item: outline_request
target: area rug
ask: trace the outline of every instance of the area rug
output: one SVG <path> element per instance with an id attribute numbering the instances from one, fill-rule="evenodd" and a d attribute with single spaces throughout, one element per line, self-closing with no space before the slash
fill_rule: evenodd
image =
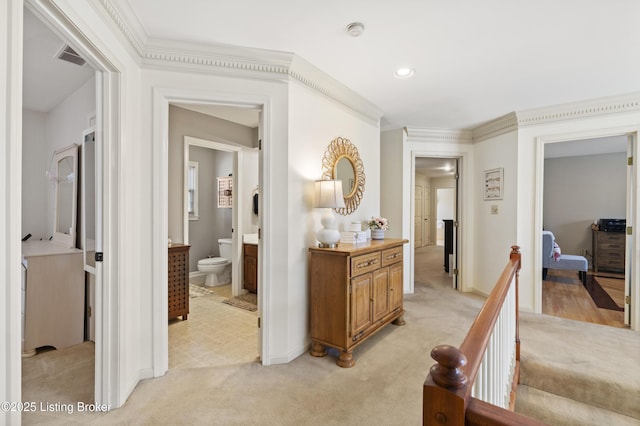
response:
<path id="1" fill-rule="evenodd" d="M 257 295 L 252 293 L 246 293 L 246 294 L 227 299 L 221 302 L 229 305 L 253 312 L 257 310 Z"/>
<path id="2" fill-rule="evenodd" d="M 607 286 L 615 286 L 616 284 L 624 286 L 624 280 L 614 279 L 613 278 L 597 277 L 589 275 L 587 281 L 587 283 L 585 287 L 591 297 L 598 308 L 620 311 L 624 311 L 624 308 L 618 305 L 598 281 L 607 281 Z M 609 280 L 614 280 L 622 283 L 610 283 Z"/>
<path id="3" fill-rule="evenodd" d="M 189 283 L 189 297 L 192 298 L 216 294 L 213 291 L 203 286 Z"/>

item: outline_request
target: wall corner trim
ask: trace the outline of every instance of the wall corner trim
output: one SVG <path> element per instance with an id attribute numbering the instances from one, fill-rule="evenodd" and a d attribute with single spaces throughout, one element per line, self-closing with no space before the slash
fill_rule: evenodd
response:
<path id="1" fill-rule="evenodd" d="M 478 142 L 517 130 L 518 124 L 517 116 L 515 112 L 512 112 L 492 120 L 477 127 L 472 130 L 473 138 L 473 142 Z"/>

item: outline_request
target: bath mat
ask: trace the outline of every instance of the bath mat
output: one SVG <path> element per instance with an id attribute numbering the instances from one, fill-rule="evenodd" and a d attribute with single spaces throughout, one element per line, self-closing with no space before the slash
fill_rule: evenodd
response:
<path id="1" fill-rule="evenodd" d="M 246 310 L 253 312 L 257 310 L 257 295 L 252 293 L 246 293 L 246 294 L 224 300 L 223 303 Z"/>
<path id="2" fill-rule="evenodd" d="M 206 296 L 215 294 L 213 291 L 203 286 L 198 285 L 194 284 L 189 284 L 189 296 L 190 298 L 194 298 L 202 296 Z"/>

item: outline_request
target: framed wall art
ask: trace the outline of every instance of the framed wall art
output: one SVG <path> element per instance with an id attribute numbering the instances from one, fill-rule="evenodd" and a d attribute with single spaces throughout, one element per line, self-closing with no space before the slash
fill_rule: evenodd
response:
<path id="1" fill-rule="evenodd" d="M 503 174 L 504 176 L 503 168 L 497 168 L 484 171 L 484 200 L 499 200 L 503 198 L 504 185 Z"/>

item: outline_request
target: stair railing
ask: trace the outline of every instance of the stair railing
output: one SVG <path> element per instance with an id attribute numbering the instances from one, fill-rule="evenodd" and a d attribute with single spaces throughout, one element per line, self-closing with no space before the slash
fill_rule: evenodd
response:
<path id="1" fill-rule="evenodd" d="M 519 379 L 520 351 L 518 308 L 518 289 L 521 255 L 518 246 L 512 246 L 507 265 L 470 329 L 460 348 L 446 345 L 436 346 L 431 352 L 431 357 L 438 362 L 432 366 L 424 384 L 423 395 L 423 425 L 537 425 L 542 424 L 512 411 L 515 403 L 515 393 Z"/>

